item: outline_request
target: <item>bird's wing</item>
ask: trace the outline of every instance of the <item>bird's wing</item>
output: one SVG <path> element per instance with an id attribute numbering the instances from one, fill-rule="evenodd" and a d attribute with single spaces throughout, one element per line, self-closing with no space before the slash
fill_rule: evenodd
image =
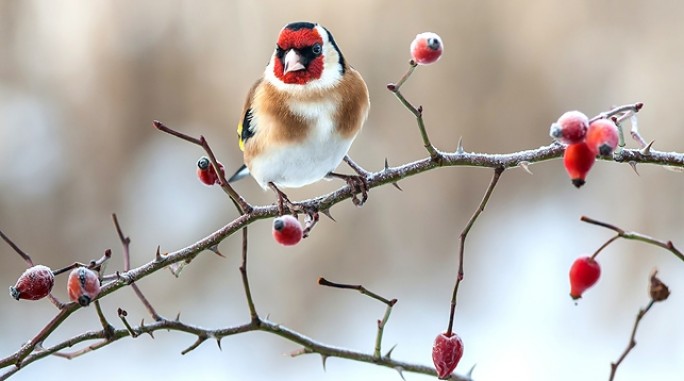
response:
<path id="1" fill-rule="evenodd" d="M 237 131 L 239 146 L 242 151 L 244 151 L 244 146 L 246 141 L 254 135 L 255 127 L 252 123 L 252 110 L 251 105 L 257 88 L 262 82 L 264 78 L 260 78 L 259 80 L 255 82 L 248 93 L 243 109 L 243 117 L 238 124 Z"/>

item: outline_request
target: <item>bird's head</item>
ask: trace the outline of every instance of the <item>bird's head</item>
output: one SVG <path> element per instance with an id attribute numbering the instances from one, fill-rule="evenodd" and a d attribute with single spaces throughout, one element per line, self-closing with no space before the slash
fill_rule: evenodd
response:
<path id="1" fill-rule="evenodd" d="M 280 88 L 287 90 L 299 90 L 303 88 L 324 88 L 334 86 L 343 76 L 345 69 L 344 59 L 329 31 L 320 25 L 307 22 L 296 22 L 288 24 L 281 30 L 275 49 L 265 73 L 266 78 Z"/>

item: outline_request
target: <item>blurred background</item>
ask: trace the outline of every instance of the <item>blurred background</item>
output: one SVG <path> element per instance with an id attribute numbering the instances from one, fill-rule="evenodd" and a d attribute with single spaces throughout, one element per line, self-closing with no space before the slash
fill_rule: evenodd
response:
<path id="1" fill-rule="evenodd" d="M 579 109 L 591 116 L 620 104 L 642 101 L 646 104 L 639 116 L 641 132 L 659 150 L 684 152 L 684 127 L 678 111 L 684 102 L 684 31 L 682 2 L 595 1 L 287 1 L 4 1 L 0 2 L 0 228 L 36 261 L 54 268 L 99 257 L 107 247 L 115 252 L 108 270 L 121 269 L 121 250 L 110 215 L 116 211 L 125 232 L 132 237 L 132 260 L 135 267 L 151 260 L 158 244 L 164 252 L 180 249 L 217 230 L 237 216 L 232 205 L 220 189 L 204 187 L 194 176 L 201 149 L 153 129 L 154 118 L 190 135 L 205 135 L 227 169 L 242 164 L 234 133 L 247 89 L 262 74 L 282 25 L 292 21 L 314 20 L 330 28 L 347 60 L 365 76 L 372 102 L 370 118 L 349 154 L 368 170 L 380 170 L 386 157 L 393 166 L 426 157 L 414 119 L 384 87 L 400 78 L 407 68 L 409 43 L 419 31 L 437 31 L 445 42 L 445 54 L 437 64 L 419 68 L 403 89 L 409 100 L 425 106 L 425 122 L 437 148 L 454 151 L 461 136 L 468 152 L 507 153 L 547 145 L 549 125 L 566 110 Z M 639 165 L 639 176 L 626 164 L 597 162 L 582 190 L 574 189 L 558 160 L 532 165 L 532 176 L 517 168 L 505 172 L 487 208 L 469 235 L 466 248 L 466 277 L 461 289 L 455 327 L 465 344 L 465 354 L 457 370 L 462 374 L 476 364 L 473 375 L 477 381 L 510 379 L 545 380 L 608 379 L 610 365 L 625 348 L 638 309 L 648 304 L 648 275 L 655 266 L 672 291 L 671 299 L 654 307 L 641 324 L 635 349 L 618 370 L 618 380 L 681 380 L 684 374 L 684 264 L 667 251 L 636 242 L 618 240 L 600 255 L 603 277 L 576 306 L 570 299 L 567 272 L 574 259 L 597 249 L 613 233 L 578 221 L 583 214 L 683 246 L 684 177 L 660 167 Z M 493 172 L 479 168 L 445 168 L 401 181 L 402 193 L 390 186 L 374 189 L 363 209 L 348 201 L 333 207 L 336 224 L 324 217 L 309 239 L 288 249 L 272 241 L 269 220 L 250 226 L 250 274 L 259 313 L 325 343 L 372 352 L 377 322 L 384 312 L 384 305 L 356 293 L 317 286 L 316 277 L 362 285 L 386 297 L 399 299 L 385 331 L 385 350 L 397 343 L 393 358 L 430 365 L 432 340 L 446 328 L 456 265 L 458 235 L 481 198 Z M 323 372 L 319 356 L 288 357 L 299 346 L 267 334 L 251 333 L 223 339 L 221 351 L 209 341 L 184 357 L 179 354 L 196 339 L 180 332 L 158 332 L 154 338 L 126 339 L 70 362 L 53 356 L 31 365 L 12 377 L 17 380 L 66 380 L 84 369 L 94 369 L 100 379 L 125 372 L 134 379 L 197 380 L 398 380 L 394 370 L 332 358 Z M 234 235 L 220 244 L 225 260 L 207 251 L 186 267 L 179 280 L 164 270 L 138 283 L 161 315 L 208 327 L 224 327 L 247 322 L 248 314 L 239 277 L 239 237 Z M 16 302 L 6 295 L 0 302 L 0 358 L 12 354 L 57 313 L 49 302 Z M 103 299 L 106 315 L 117 327 L 116 309 L 126 309 L 132 322 L 151 319 L 129 288 Z M 48 346 L 81 331 L 100 328 L 94 308 L 80 310 L 46 342 Z M 2 242 L 0 284 L 9 288 L 26 266 L 23 261 Z M 271 204 L 275 197 L 247 179 L 235 186 L 253 204 Z M 287 192 L 294 201 L 335 190 L 343 184 L 334 180 Z M 54 294 L 65 300 L 65 277 L 59 277 Z M 426 376 L 405 374 L 406 380 L 429 380 Z"/>

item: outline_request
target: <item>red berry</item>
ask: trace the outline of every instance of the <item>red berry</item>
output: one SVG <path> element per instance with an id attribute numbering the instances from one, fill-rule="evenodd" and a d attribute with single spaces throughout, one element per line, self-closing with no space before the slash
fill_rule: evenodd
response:
<path id="1" fill-rule="evenodd" d="M 433 362 L 435 366 L 437 373 L 439 379 L 448 379 L 458 364 L 463 354 L 463 343 L 461 339 L 457 334 L 453 333 L 449 336 L 445 333 L 441 333 L 436 337 L 433 345 L 432 354 Z"/>
<path id="2" fill-rule="evenodd" d="M 611 155 L 618 145 L 618 129 L 615 123 L 609 119 L 598 119 L 590 124 L 586 137 L 586 141 L 588 145 L 602 156 L 606 156 Z"/>
<path id="3" fill-rule="evenodd" d="M 302 227 L 297 218 L 291 215 L 285 215 L 276 218 L 273 223 L 273 228 L 272 232 L 276 241 L 282 245 L 287 246 L 291 246 L 297 244 L 303 237 L 303 232 Z"/>
<path id="4" fill-rule="evenodd" d="M 15 299 L 37 300 L 43 298 L 49 294 L 54 284 L 54 275 L 49 267 L 41 265 L 36 265 L 27 269 L 19 278 L 14 286 L 10 287 L 10 295 Z"/>
<path id="5" fill-rule="evenodd" d="M 207 157 L 203 156 L 198 160 L 197 165 L 197 175 L 200 181 L 206 185 L 210 186 L 219 183 L 219 178 L 210 161 Z M 223 165 L 218 161 L 219 170 L 224 174 L 224 169 Z"/>
<path id="6" fill-rule="evenodd" d="M 569 111 L 560 116 L 557 121 L 550 126 L 550 136 L 565 144 L 569 144 L 578 143 L 585 139 L 587 133 L 589 122 L 588 117 L 580 111 Z"/>
<path id="7" fill-rule="evenodd" d="M 566 149 L 564 155 L 564 166 L 574 185 L 578 188 L 585 184 L 585 178 L 595 161 L 596 157 L 596 152 L 589 147 L 584 141 L 579 143 L 571 144 Z"/>
<path id="8" fill-rule="evenodd" d="M 96 298 L 100 291 L 100 281 L 97 273 L 96 272 L 85 267 L 79 267 L 72 270 L 68 277 L 67 288 L 70 300 L 77 302 L 82 306 L 87 306 Z"/>
<path id="9" fill-rule="evenodd" d="M 410 50 L 412 58 L 417 64 L 426 65 L 436 62 L 441 56 L 443 52 L 443 44 L 440 36 L 431 32 L 425 32 L 417 35 L 410 45 Z"/>
<path id="10" fill-rule="evenodd" d="M 575 260 L 570 269 L 569 276 L 571 287 L 570 296 L 575 300 L 580 298 L 584 292 L 598 281 L 601 272 L 600 267 L 597 261 L 590 257 L 582 257 Z"/>

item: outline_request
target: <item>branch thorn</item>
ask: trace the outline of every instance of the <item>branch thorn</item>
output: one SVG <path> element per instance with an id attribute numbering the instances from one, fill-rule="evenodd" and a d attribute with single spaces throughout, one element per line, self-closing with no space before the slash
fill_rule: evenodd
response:
<path id="1" fill-rule="evenodd" d="M 397 372 L 398 372 L 400 376 L 403 381 L 407 381 L 406 380 L 403 374 L 403 368 L 399 366 L 394 368 Z"/>
<path id="2" fill-rule="evenodd" d="M 325 209 L 327 210 L 322 210 L 321 213 L 328 217 L 330 219 L 334 222 L 336 222 L 336 221 L 331 214 L 330 209 Z"/>
<path id="3" fill-rule="evenodd" d="M 476 363 L 472 365 L 472 366 L 466 374 L 467 377 L 472 380 L 472 375 L 475 368 L 477 364 Z"/>
<path id="4" fill-rule="evenodd" d="M 629 164 L 634 171 L 637 175 L 638 177 L 639 175 L 639 174 L 637 170 L 637 163 L 633 161 L 630 161 Z"/>
<path id="5" fill-rule="evenodd" d="M 211 251 L 220 257 L 225 258 L 226 258 L 225 255 L 224 255 L 220 252 L 218 248 L 218 244 L 208 247 L 210 248 L 207 249 Z"/>
<path id="6" fill-rule="evenodd" d="M 324 354 L 321 354 L 322 365 L 324 372 L 327 372 L 326 366 L 327 364 L 327 360 L 329 356 Z"/>
<path id="7" fill-rule="evenodd" d="M 521 161 L 520 163 L 519 161 L 519 166 L 526 172 L 531 175 L 533 175 L 533 173 L 530 169 L 529 167 L 530 163 L 526 161 Z"/>
<path id="8" fill-rule="evenodd" d="M 385 356 L 385 358 L 391 358 L 391 356 L 394 350 L 397 346 L 397 344 L 394 344 L 387 352 Z"/>
<path id="9" fill-rule="evenodd" d="M 640 150 L 640 152 L 642 155 L 649 156 L 651 153 L 651 148 L 654 142 L 654 140 L 651 140 L 645 147 Z"/>

